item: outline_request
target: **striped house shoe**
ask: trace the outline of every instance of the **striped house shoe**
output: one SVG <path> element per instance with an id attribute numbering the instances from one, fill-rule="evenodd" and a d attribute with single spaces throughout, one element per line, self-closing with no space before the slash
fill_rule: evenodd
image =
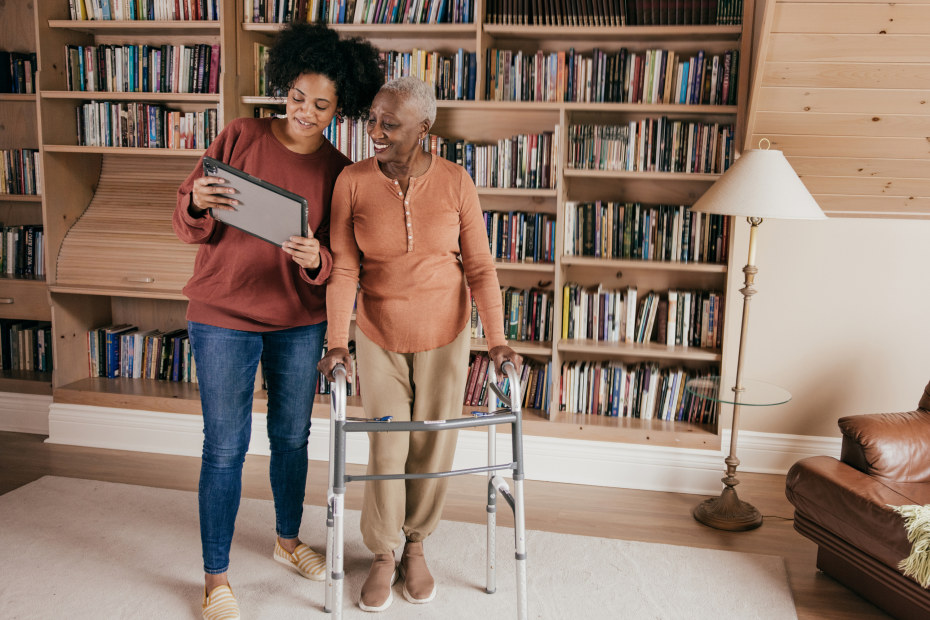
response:
<path id="1" fill-rule="evenodd" d="M 274 560 L 292 567 L 305 578 L 315 581 L 325 581 L 326 567 L 326 560 L 325 556 L 315 551 L 303 543 L 298 543 L 294 553 L 287 552 L 276 539 L 273 556 Z"/>
<path id="2" fill-rule="evenodd" d="M 220 585 L 215 588 L 208 594 L 204 590 L 204 599 L 202 605 L 202 617 L 206 620 L 239 620 L 240 614 L 238 605 L 230 586 L 226 585 Z"/>

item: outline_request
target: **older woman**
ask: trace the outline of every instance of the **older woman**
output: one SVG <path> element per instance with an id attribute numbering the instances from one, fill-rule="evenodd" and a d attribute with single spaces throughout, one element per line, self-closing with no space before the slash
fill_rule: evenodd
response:
<path id="1" fill-rule="evenodd" d="M 489 353 L 498 371 L 508 359 L 519 367 L 522 359 L 508 347 L 504 336 L 500 289 L 490 253 L 477 192 L 471 179 L 462 167 L 424 151 L 420 145 L 435 120 L 436 106 L 432 88 L 416 78 L 405 77 L 384 84 L 372 103 L 366 129 L 374 145 L 375 156 L 344 169 L 333 189 L 331 244 L 334 260 L 327 293 L 329 351 L 318 367 L 329 378 L 337 362 L 351 369 L 348 348 L 350 318 L 358 289 L 356 342 L 361 396 L 367 416 L 419 421 L 461 417 L 470 340 L 468 328 L 470 309 L 467 280 L 486 331 Z M 447 479 L 369 481 L 366 487 L 361 518 L 361 535 L 375 556 L 358 605 L 365 611 L 382 611 L 392 603 L 392 585 L 397 576 L 394 552 L 405 536 L 406 540 L 399 567 L 405 599 L 416 604 L 432 601 L 437 589 L 424 559 L 423 542 L 440 522 Z M 450 470 L 456 443 L 455 431 L 412 433 L 371 433 L 368 472 L 372 474 L 420 473 Z"/>

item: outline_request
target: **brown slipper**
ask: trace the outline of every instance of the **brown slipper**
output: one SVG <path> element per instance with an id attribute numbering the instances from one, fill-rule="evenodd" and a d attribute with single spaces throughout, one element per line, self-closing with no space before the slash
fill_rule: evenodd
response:
<path id="1" fill-rule="evenodd" d="M 393 553 L 389 554 L 376 554 L 371 566 L 368 576 L 362 588 L 359 602 L 359 606 L 363 611 L 372 612 L 378 612 L 386 610 L 391 604 L 393 600 L 392 587 L 397 578 L 397 573 Z"/>
<path id="2" fill-rule="evenodd" d="M 434 599 L 436 594 L 436 587 L 435 582 L 427 566 L 424 555 L 422 542 L 412 542 L 408 541 L 405 546 L 400 563 L 400 571 L 404 581 L 403 594 L 407 601 L 416 604 L 423 604 L 428 603 Z"/>

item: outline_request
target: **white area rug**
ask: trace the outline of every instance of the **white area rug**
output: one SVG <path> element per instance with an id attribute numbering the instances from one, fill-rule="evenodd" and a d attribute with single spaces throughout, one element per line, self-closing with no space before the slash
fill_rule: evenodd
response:
<path id="1" fill-rule="evenodd" d="M 5 619 L 199 619 L 202 581 L 196 493 L 57 477 L 46 477 L 0 497 L 0 614 Z M 797 617 L 781 557 L 530 531 L 527 536 L 529 618 L 553 619 L 793 619 Z M 440 588 L 435 602 L 414 606 L 403 599 L 399 584 L 395 586 L 395 603 L 381 615 L 361 612 L 355 604 L 371 558 L 358 533 L 358 512 L 346 511 L 346 576 L 344 617 L 377 620 L 412 618 L 497 620 L 516 617 L 512 528 L 498 528 L 498 592 L 485 594 L 485 526 L 445 521 L 426 544 L 427 557 Z M 230 578 L 245 619 L 323 618 L 324 584 L 307 581 L 271 559 L 274 536 L 273 505 L 268 501 L 243 499 L 231 556 Z M 325 548 L 325 509 L 307 505 L 301 538 L 315 548 Z"/>

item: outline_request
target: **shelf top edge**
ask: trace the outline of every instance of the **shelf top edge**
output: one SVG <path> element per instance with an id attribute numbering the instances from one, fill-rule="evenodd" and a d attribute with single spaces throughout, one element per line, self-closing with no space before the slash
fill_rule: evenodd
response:
<path id="1" fill-rule="evenodd" d="M 0 193 L 0 202 L 41 202 L 43 196 L 39 194 L 20 194 Z"/>
<path id="2" fill-rule="evenodd" d="M 462 100 L 436 99 L 438 109 L 448 108 L 484 110 L 524 110 L 558 112 L 564 109 L 569 112 L 631 112 L 639 114 L 652 112 L 702 116 L 712 115 L 725 116 L 734 116 L 738 113 L 737 106 L 679 104 L 658 104 L 599 102 L 515 101 L 480 100 Z M 242 104 L 261 104 L 284 105 L 285 99 L 268 96 L 244 95 L 239 97 Z"/>
<path id="3" fill-rule="evenodd" d="M 572 340 L 561 340 L 558 344 L 559 351 L 578 353 L 588 353 L 620 356 L 689 361 L 719 361 L 723 358 L 719 352 L 705 349 L 678 346 L 672 347 L 650 343 L 637 343 L 633 344 L 604 342 L 596 342 L 588 340 Z"/>
<path id="4" fill-rule="evenodd" d="M 495 260 L 494 265 L 496 269 L 504 271 L 513 271 L 536 272 L 540 273 L 553 274 L 555 269 L 554 263 L 538 263 L 528 262 L 524 263 L 516 262 L 506 262 Z"/>
<path id="5" fill-rule="evenodd" d="M 561 256 L 561 265 L 573 265 L 589 267 L 601 267 L 607 269 L 623 268 L 628 269 L 674 271 L 723 274 L 727 272 L 727 265 L 717 263 L 690 263 L 670 261 L 656 261 L 629 259 L 612 259 L 583 256 Z"/>
<path id="6" fill-rule="evenodd" d="M 545 38 L 567 40 L 582 40 L 596 42 L 622 43 L 623 40 L 649 42 L 647 41 L 680 40 L 690 42 L 737 42 L 743 34 L 741 25 L 729 26 L 706 25 L 662 26 L 529 26 L 523 26 L 496 24 L 483 24 L 483 31 L 493 37 L 504 39 L 532 39 Z"/>
<path id="7" fill-rule="evenodd" d="M 151 30 L 188 32 L 193 31 L 212 31 L 219 33 L 222 25 L 219 20 L 82 20 L 60 19 L 48 19 L 48 28 L 93 31 L 105 31 L 128 30 L 147 31 Z"/>
<path id="8" fill-rule="evenodd" d="M 96 288 L 88 286 L 60 284 L 54 284 L 49 286 L 49 292 L 57 294 L 65 294 L 122 297 L 127 298 L 161 299 L 166 300 L 187 301 L 187 297 L 179 292 L 162 290 L 145 290 L 119 289 L 111 287 L 106 287 Z"/>
<path id="9" fill-rule="evenodd" d="M 219 103 L 221 94 L 216 93 L 182 93 L 107 91 L 83 91 L 51 90 L 41 92 L 41 98 L 46 99 L 112 100 L 149 100 L 166 101 Z"/>
<path id="10" fill-rule="evenodd" d="M 42 147 L 46 152 L 61 153 L 90 154 L 114 154 L 132 156 L 182 157 L 200 158 L 206 150 L 200 149 L 179 149 L 124 147 L 102 147 L 49 144 Z"/>
<path id="11" fill-rule="evenodd" d="M 720 178 L 722 174 L 704 173 L 669 172 L 625 171 L 580 169 L 566 167 L 563 171 L 564 177 L 623 178 L 690 181 L 711 183 Z"/>

